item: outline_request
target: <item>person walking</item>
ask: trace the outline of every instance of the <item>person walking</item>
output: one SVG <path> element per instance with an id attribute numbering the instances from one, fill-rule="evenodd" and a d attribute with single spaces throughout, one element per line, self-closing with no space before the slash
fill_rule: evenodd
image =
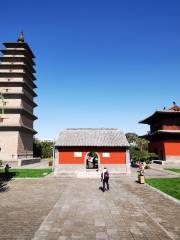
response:
<path id="1" fill-rule="evenodd" d="M 106 167 L 104 167 L 104 171 L 103 169 L 101 176 L 101 180 L 103 183 L 103 193 L 106 189 L 108 192 L 109 188 L 109 173 Z"/>
<path id="2" fill-rule="evenodd" d="M 8 165 L 10 164 L 6 164 L 4 171 L 5 169 L 5 179 L 8 180 L 9 178 L 9 169 L 12 168 Z"/>

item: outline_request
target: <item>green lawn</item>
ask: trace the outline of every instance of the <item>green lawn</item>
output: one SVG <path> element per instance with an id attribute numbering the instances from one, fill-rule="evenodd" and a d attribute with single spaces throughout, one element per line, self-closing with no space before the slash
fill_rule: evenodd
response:
<path id="1" fill-rule="evenodd" d="M 10 169 L 10 175 L 16 178 L 27 178 L 25 177 L 30 178 L 43 177 L 52 172 L 52 168 L 47 168 L 43 169 Z M 0 174 L 1 176 L 3 172 L 4 174 L 4 169 L 0 169 Z"/>
<path id="2" fill-rule="evenodd" d="M 180 178 L 162 178 L 160 179 L 146 179 L 146 183 L 147 183 L 152 186 L 158 189 L 179 200 L 180 200 Z"/>
<path id="3" fill-rule="evenodd" d="M 180 173 L 180 168 L 166 168 L 168 169 L 164 169 L 167 170 L 172 171 L 178 173 Z"/>

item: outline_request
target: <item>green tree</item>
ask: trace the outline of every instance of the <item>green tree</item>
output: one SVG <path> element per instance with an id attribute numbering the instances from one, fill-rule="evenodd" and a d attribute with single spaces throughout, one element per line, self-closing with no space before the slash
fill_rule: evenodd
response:
<path id="1" fill-rule="evenodd" d="M 139 149 L 141 151 L 146 150 L 147 152 L 148 148 L 148 143 L 150 142 L 145 139 L 140 137 L 135 133 L 126 133 L 126 136 L 128 141 L 130 145 L 135 147 Z"/>
<path id="2" fill-rule="evenodd" d="M 52 157 L 53 151 L 54 142 L 52 141 L 43 141 L 36 139 L 34 139 L 33 146 L 33 153 L 34 157 L 48 158 Z"/>
<path id="3" fill-rule="evenodd" d="M 126 137 L 130 145 L 136 145 L 138 136 L 136 133 L 126 133 Z"/>
<path id="4" fill-rule="evenodd" d="M 138 137 L 137 140 L 137 145 L 140 151 L 148 151 L 148 145 L 149 141 L 143 138 Z"/>
<path id="5" fill-rule="evenodd" d="M 53 152 L 52 147 L 53 149 L 54 142 L 52 141 L 41 141 L 42 154 L 41 157 L 44 158 L 48 158 L 52 157 Z"/>
<path id="6" fill-rule="evenodd" d="M 130 149 L 129 147 L 130 152 L 130 156 L 133 162 L 142 161 L 146 162 L 148 165 L 152 160 L 157 158 L 157 155 L 154 153 L 149 153 L 148 150 L 148 143 L 150 142 L 145 139 L 140 137 L 135 133 L 127 133 L 126 135 L 127 139 L 130 144 Z"/>
<path id="7" fill-rule="evenodd" d="M 42 155 L 42 151 L 41 144 L 40 140 L 36 139 L 34 139 L 33 144 L 33 156 L 36 157 L 41 157 Z"/>

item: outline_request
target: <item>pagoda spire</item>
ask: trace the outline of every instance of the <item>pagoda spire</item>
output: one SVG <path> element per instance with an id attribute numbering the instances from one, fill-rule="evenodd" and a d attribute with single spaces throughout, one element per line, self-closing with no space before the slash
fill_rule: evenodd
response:
<path id="1" fill-rule="evenodd" d="M 24 35 L 23 31 L 21 31 L 18 38 L 17 42 L 24 42 Z"/>

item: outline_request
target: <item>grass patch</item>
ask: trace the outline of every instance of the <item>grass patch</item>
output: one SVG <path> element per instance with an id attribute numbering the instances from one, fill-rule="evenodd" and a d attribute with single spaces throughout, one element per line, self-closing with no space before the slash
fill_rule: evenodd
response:
<path id="1" fill-rule="evenodd" d="M 180 173 L 180 168 L 166 168 L 168 169 L 164 169 L 167 170 L 172 171 L 178 173 Z"/>
<path id="2" fill-rule="evenodd" d="M 179 200 L 180 200 L 180 178 L 162 178 L 160 179 L 146 179 L 146 183 L 147 183 L 152 186 L 171 196 Z"/>
<path id="3" fill-rule="evenodd" d="M 10 175 L 11 175 L 16 178 L 34 178 L 43 177 L 47 175 L 52 172 L 52 168 L 46 168 L 42 169 L 10 169 Z M 4 173 L 4 169 L 0 169 L 0 174 L 2 175 Z"/>

